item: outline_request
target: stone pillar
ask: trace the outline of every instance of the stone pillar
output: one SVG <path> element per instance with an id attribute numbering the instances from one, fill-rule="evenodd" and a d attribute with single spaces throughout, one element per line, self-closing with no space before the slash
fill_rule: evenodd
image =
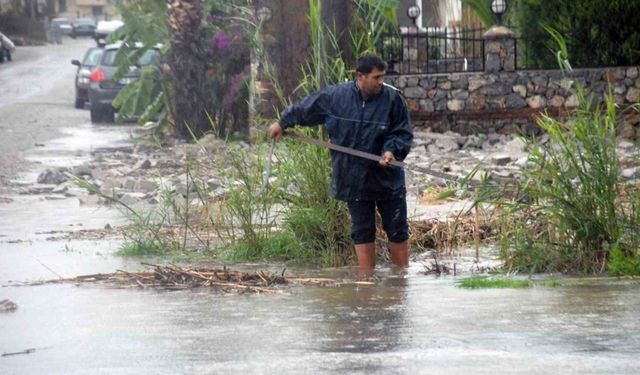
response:
<path id="1" fill-rule="evenodd" d="M 516 51 L 515 44 L 516 40 L 515 33 L 511 30 L 503 26 L 499 26 L 495 25 L 488 30 L 484 35 L 485 73 L 493 73 L 503 71 L 515 71 L 516 63 Z"/>

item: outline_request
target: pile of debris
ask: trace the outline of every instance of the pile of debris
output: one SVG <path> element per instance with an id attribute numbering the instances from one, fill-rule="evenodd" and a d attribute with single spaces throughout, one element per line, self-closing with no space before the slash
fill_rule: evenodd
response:
<path id="1" fill-rule="evenodd" d="M 19 284 L 23 286 L 32 286 L 46 284 L 70 283 L 74 284 L 99 283 L 118 288 L 140 288 L 145 289 L 150 288 L 170 290 L 178 290 L 198 288 L 212 288 L 224 292 L 238 292 L 277 293 L 282 292 L 281 286 L 287 284 L 296 284 L 326 286 L 330 286 L 336 283 L 335 280 L 319 278 L 284 278 L 284 271 L 279 275 L 262 271 L 252 273 L 230 270 L 225 267 L 221 269 L 183 268 L 176 265 L 158 265 L 146 263 L 141 264 L 154 269 L 149 271 L 133 272 L 118 270 L 114 273 L 85 275 L 72 278 L 50 280 Z"/>

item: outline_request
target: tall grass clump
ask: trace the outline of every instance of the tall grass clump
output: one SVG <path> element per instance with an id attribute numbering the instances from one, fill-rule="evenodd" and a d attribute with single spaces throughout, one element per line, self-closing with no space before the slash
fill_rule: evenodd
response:
<path id="1" fill-rule="evenodd" d="M 524 180 L 518 185 L 519 199 L 501 202 L 509 207 L 511 225 L 503 234 L 501 255 L 509 269 L 533 272 L 601 273 L 608 270 L 619 273 L 629 273 L 628 263 L 638 259 L 639 240 L 637 234 L 640 227 L 640 195 L 636 186 L 626 184 L 620 178 L 618 157 L 616 151 L 616 106 L 610 94 L 603 105 L 594 105 L 590 97 L 586 97 L 583 89 L 577 88 L 580 103 L 573 120 L 565 123 L 544 115 L 536 121 L 549 137 L 549 142 L 541 145 L 529 142 L 530 154 L 529 158 L 530 168 L 524 171 Z"/>

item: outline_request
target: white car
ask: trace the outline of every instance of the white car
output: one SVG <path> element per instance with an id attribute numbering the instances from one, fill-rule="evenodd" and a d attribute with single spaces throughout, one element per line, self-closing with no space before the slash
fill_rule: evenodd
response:
<path id="1" fill-rule="evenodd" d="M 117 20 L 113 20 L 111 21 L 99 21 L 97 25 L 94 33 L 95 39 L 98 44 L 103 46 L 106 42 L 105 40 L 111 33 L 115 31 L 119 28 L 125 24 L 121 21 Z"/>

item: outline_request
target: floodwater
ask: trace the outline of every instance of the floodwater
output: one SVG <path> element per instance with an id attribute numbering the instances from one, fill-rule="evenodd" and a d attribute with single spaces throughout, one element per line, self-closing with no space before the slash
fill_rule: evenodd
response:
<path id="1" fill-rule="evenodd" d="M 436 279 L 419 274 L 419 266 L 413 265 L 407 276 L 395 276 L 384 269 L 379 272 L 380 281 L 373 285 L 344 285 L 336 288 L 296 287 L 281 295 L 222 295 L 206 290 L 167 292 L 161 291 L 108 289 L 96 286 L 55 285 L 5 288 L 2 296 L 19 304 L 18 311 L 0 315 L 2 334 L 0 349 L 3 353 L 36 348 L 34 353 L 0 358 L 0 372 L 4 374 L 211 374 L 227 373 L 290 374 L 364 374 L 499 373 L 628 374 L 637 373 L 640 345 L 637 334 L 640 303 L 636 284 L 539 288 L 527 290 L 463 290 L 455 287 L 453 278 Z M 343 276 L 348 270 L 325 271 L 324 275 Z"/>
<path id="2" fill-rule="evenodd" d="M 425 276 L 423 264 L 414 260 L 404 275 L 380 266 L 373 284 L 345 283 L 337 287 L 298 286 L 285 289 L 281 294 L 222 294 L 204 289 L 173 292 L 135 289 L 113 289 L 98 285 L 70 285 L 12 286 L 16 283 L 140 268 L 140 259 L 124 259 L 114 255 L 120 240 L 48 241 L 57 232 L 119 225 L 125 222 L 117 210 L 81 205 L 76 198 L 47 199 L 41 195 L 15 195 L 0 205 L 0 298 L 8 299 L 19 305 L 16 311 L 0 312 L 0 353 L 33 352 L 0 357 L 0 374 L 40 375 L 45 374 L 209 374 L 232 373 L 265 374 L 511 374 L 636 374 L 640 365 L 640 295 L 637 282 L 590 282 L 553 288 L 465 290 L 455 286 L 459 277 Z M 32 150 L 25 156 L 39 167 L 20 176 L 17 180 L 29 184 L 46 166 L 75 165 L 87 160 L 90 150 L 127 145 L 129 128 L 125 126 L 92 126 L 87 121 L 62 127 L 62 136 Z M 353 280 L 357 272 L 352 268 L 333 269 L 289 269 L 287 275 Z M 282 265 L 228 265 L 235 268 L 250 267 L 280 272 Z"/>

